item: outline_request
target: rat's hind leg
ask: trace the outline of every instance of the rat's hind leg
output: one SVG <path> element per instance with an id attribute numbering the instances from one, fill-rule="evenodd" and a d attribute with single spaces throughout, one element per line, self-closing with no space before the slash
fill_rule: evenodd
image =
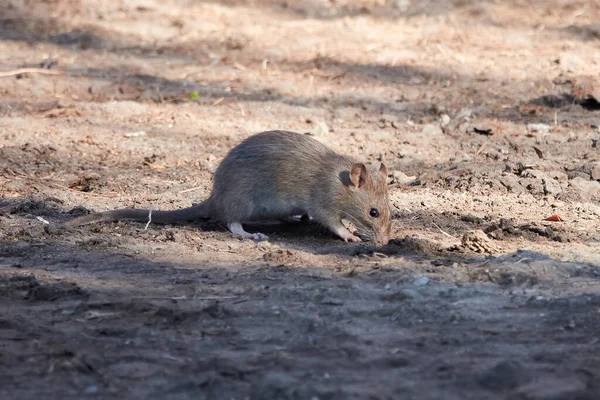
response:
<path id="1" fill-rule="evenodd" d="M 232 222 L 228 224 L 228 229 L 235 235 L 245 238 L 255 240 L 267 240 L 269 237 L 261 233 L 249 233 L 244 230 L 240 222 Z"/>

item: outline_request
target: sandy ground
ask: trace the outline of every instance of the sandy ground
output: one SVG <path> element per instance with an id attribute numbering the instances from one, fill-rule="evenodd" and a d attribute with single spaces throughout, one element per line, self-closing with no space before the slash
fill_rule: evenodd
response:
<path id="1" fill-rule="evenodd" d="M 600 24 L 600 2 L 579 0 L 437 1 L 314 0 L 196 1 L 3 0 L 0 16 L 0 397 L 4 399 L 156 398 L 197 399 L 597 399 L 600 392 L 600 143 Z M 373 163 L 382 160 L 388 165 L 393 216 L 392 240 L 384 247 L 344 243 L 317 226 L 276 224 L 259 227 L 271 237 L 267 243 L 238 240 L 216 223 L 166 226 L 119 222 L 65 230 L 61 224 L 78 214 L 124 207 L 180 208 L 207 198 L 216 166 L 231 147 L 253 134 L 270 128 L 309 133 L 335 150 Z M 562 221 L 544 220 L 557 214 Z"/>

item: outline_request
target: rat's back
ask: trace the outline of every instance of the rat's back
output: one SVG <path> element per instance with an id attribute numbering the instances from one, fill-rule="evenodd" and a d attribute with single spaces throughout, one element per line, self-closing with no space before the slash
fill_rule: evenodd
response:
<path id="1" fill-rule="evenodd" d="M 299 157 L 303 158 L 307 157 L 315 161 L 323 157 L 334 153 L 319 141 L 307 135 L 286 131 L 266 131 L 249 137 L 232 149 L 224 161 L 232 161 L 251 162 L 258 159 L 270 160 L 284 153 L 289 157 Z"/>
<path id="2" fill-rule="evenodd" d="M 268 131 L 251 136 L 232 149 L 219 166 L 215 174 L 211 200 L 215 213 L 224 220 L 247 221 L 268 218 L 276 218 L 298 213 L 305 213 L 315 195 L 315 187 L 325 190 L 332 185 L 340 170 L 349 168 L 353 162 L 348 158 L 337 154 L 318 141 L 307 135 L 284 131 Z"/>

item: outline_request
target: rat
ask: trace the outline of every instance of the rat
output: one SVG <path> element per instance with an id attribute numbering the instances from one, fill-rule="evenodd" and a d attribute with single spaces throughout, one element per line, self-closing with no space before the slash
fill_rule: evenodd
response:
<path id="1" fill-rule="evenodd" d="M 187 208 L 169 211 L 134 209 L 121 209 L 85 215 L 73 219 L 67 225 L 74 226 L 109 220 L 128 220 L 166 224 L 188 222 L 200 219 L 213 219 L 226 224 L 230 232 L 243 238 L 266 241 L 267 236 L 261 233 L 249 233 L 244 230 L 242 223 L 272 220 L 288 220 L 294 216 L 308 216 L 331 231 L 346 242 L 372 241 L 379 245 L 388 243 L 391 229 L 391 212 L 387 187 L 387 168 L 383 163 L 377 168 L 370 167 L 349 157 L 338 154 L 317 140 L 307 135 L 285 131 L 265 131 L 249 137 L 230 150 L 215 172 L 212 192 L 207 200 Z M 357 229 L 353 233 L 342 223 L 343 219 L 352 223 Z"/>

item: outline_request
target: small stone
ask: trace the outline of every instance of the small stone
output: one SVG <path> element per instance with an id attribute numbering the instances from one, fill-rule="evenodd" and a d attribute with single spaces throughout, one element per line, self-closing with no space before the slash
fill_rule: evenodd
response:
<path id="1" fill-rule="evenodd" d="M 94 385 L 89 385 L 91 386 L 87 386 L 84 390 L 84 393 L 87 394 L 94 394 L 98 393 L 99 389 L 98 386 Z"/>
<path id="2" fill-rule="evenodd" d="M 396 8 L 400 10 L 401 12 L 405 12 L 408 11 L 408 10 L 411 5 L 411 1 L 409 0 L 396 0 L 395 3 Z"/>
<path id="3" fill-rule="evenodd" d="M 567 174 L 561 171 L 552 171 L 547 174 L 548 176 L 549 177 L 556 181 L 565 182 L 569 179 L 568 178 Z"/>
<path id="4" fill-rule="evenodd" d="M 390 183 L 396 183 L 400 185 L 411 185 L 416 179 L 416 177 L 412 176 L 408 176 L 402 172 L 400 171 L 393 171 L 392 174 L 392 182 Z"/>
<path id="5" fill-rule="evenodd" d="M 472 113 L 472 110 L 468 108 L 463 108 L 454 118 L 454 120 L 467 120 L 471 117 Z"/>
<path id="6" fill-rule="evenodd" d="M 594 180 L 599 181 L 600 179 L 600 162 L 594 162 L 591 166 L 590 164 L 590 169 L 591 179 Z"/>
<path id="7" fill-rule="evenodd" d="M 442 126 L 446 126 L 451 120 L 450 116 L 446 114 L 443 114 L 441 117 L 441 122 Z"/>
<path id="8" fill-rule="evenodd" d="M 410 102 L 418 100 L 421 95 L 421 91 L 419 89 L 411 87 L 407 87 L 403 90 L 402 95 L 402 101 L 406 101 Z"/>
<path id="9" fill-rule="evenodd" d="M 551 126 L 546 124 L 540 123 L 533 123 L 527 125 L 527 129 L 532 132 L 540 132 L 545 133 L 550 131 L 551 130 Z"/>
<path id="10" fill-rule="evenodd" d="M 505 361 L 501 361 L 492 368 L 484 372 L 478 379 L 478 381 L 481 386 L 490 390 L 499 391 L 505 391 L 512 390 L 531 381 L 532 379 L 531 373 L 527 367 L 517 361 L 511 360 L 507 360 Z"/>
<path id="11" fill-rule="evenodd" d="M 429 124 L 424 126 L 421 133 L 426 136 L 438 136 L 442 134 L 443 133 L 439 125 Z"/>
<path id="12" fill-rule="evenodd" d="M 526 192 L 526 188 L 521 185 L 518 177 L 512 174 L 503 176 L 498 179 L 502 186 L 505 187 L 508 192 L 515 193 L 522 193 Z"/>
<path id="13" fill-rule="evenodd" d="M 600 197 L 600 182 L 587 180 L 580 177 L 576 177 L 570 181 L 569 185 L 580 192 L 584 197 L 589 198 L 593 198 Z"/>
<path id="14" fill-rule="evenodd" d="M 418 287 L 427 285 L 429 282 L 430 281 L 428 277 L 424 276 L 421 276 L 417 278 L 411 283 L 415 286 L 419 286 Z"/>
<path id="15" fill-rule="evenodd" d="M 508 162 L 510 163 L 506 163 L 504 168 L 503 172 L 508 173 L 512 173 L 517 170 L 517 168 L 516 164 L 512 163 Z"/>
<path id="16" fill-rule="evenodd" d="M 562 189 L 559 184 L 555 180 L 545 178 L 547 179 L 542 179 L 544 194 L 547 195 L 552 195 L 556 196 L 562 192 Z"/>
<path id="17" fill-rule="evenodd" d="M 477 216 L 470 214 L 460 215 L 460 220 L 466 222 L 476 224 L 481 224 L 483 221 L 483 219 Z"/>
<path id="18" fill-rule="evenodd" d="M 572 171 L 568 171 L 567 175 L 568 179 L 572 180 L 576 178 L 580 178 L 585 180 L 589 180 L 591 179 L 591 175 L 583 171 L 579 170 L 570 170 Z"/>
<path id="19" fill-rule="evenodd" d="M 310 131 L 311 135 L 316 136 L 325 136 L 329 133 L 329 129 L 328 125 L 324 122 L 320 122 Z"/>
<path id="20" fill-rule="evenodd" d="M 146 132 L 144 131 L 138 131 L 134 132 L 126 133 L 123 135 L 128 138 L 144 136 L 146 135 Z"/>
<path id="21" fill-rule="evenodd" d="M 216 161 L 216 156 L 212 154 L 209 154 L 206 158 L 206 160 L 210 163 L 212 163 Z"/>
<path id="22" fill-rule="evenodd" d="M 520 176 L 523 178 L 546 179 L 546 174 L 538 170 L 532 169 L 526 169 L 521 172 Z"/>

